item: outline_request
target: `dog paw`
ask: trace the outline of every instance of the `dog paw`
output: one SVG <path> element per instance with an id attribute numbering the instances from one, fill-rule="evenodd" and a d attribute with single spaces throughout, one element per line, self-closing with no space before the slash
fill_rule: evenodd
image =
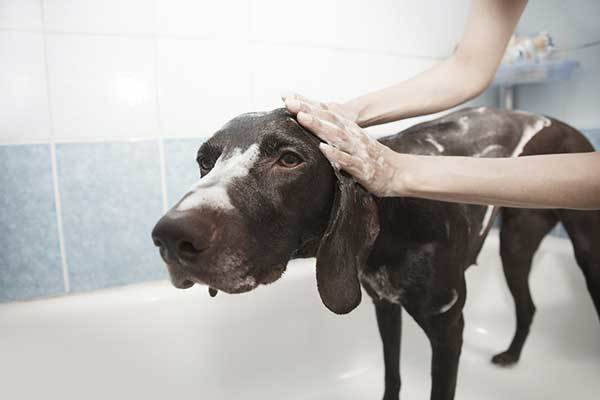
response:
<path id="1" fill-rule="evenodd" d="M 494 356 L 491 361 L 495 364 L 501 366 L 510 366 L 516 364 L 519 359 L 519 357 L 509 352 L 503 352 Z"/>

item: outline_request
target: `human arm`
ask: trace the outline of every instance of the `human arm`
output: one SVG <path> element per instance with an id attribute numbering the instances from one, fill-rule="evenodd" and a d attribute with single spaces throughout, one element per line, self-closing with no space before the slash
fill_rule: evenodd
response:
<path id="1" fill-rule="evenodd" d="M 466 203 L 526 208 L 600 209 L 600 152 L 541 155 L 507 158 L 436 157 L 426 156 L 414 156 L 392 152 L 396 167 L 406 170 L 399 175 L 399 182 L 392 183 L 395 191 L 405 196 Z"/>
<path id="2" fill-rule="evenodd" d="M 472 7 L 465 31 L 454 53 L 449 57 L 411 79 L 404 81 L 392 86 L 356 98 L 344 103 L 326 103 L 328 108 L 364 127 L 381 124 L 415 116 L 429 114 L 451 108 L 475 97 L 485 90 L 493 79 L 511 35 L 528 0 L 473 0 Z"/>
<path id="3" fill-rule="evenodd" d="M 368 190 L 378 196 L 410 197 L 475 204 L 535 208 L 600 209 L 600 152 L 543 155 L 514 158 L 482 158 L 447 156 L 439 157 L 397 153 L 370 137 L 355 123 L 333 112 L 301 103 L 295 105 L 293 100 L 288 100 L 288 108 L 297 110 L 299 123 L 327 142 L 320 145 L 321 150 L 335 167 L 346 171 Z"/>

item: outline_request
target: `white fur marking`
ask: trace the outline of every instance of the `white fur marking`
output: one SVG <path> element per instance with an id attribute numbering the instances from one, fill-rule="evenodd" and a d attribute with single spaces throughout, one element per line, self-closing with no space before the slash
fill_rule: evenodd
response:
<path id="1" fill-rule="evenodd" d="M 490 145 L 488 146 L 482 151 L 478 153 L 474 154 L 474 157 L 482 157 L 497 149 L 502 149 L 502 147 L 501 145 L 493 144 L 495 145 Z"/>
<path id="2" fill-rule="evenodd" d="M 255 278 L 251 276 L 248 276 L 242 279 L 241 279 L 234 283 L 235 289 L 245 288 L 250 287 L 254 287 L 256 286 L 256 282 Z"/>
<path id="3" fill-rule="evenodd" d="M 228 187 L 233 179 L 246 176 L 256 160 L 259 152 L 257 144 L 252 144 L 243 154 L 239 148 L 234 149 L 231 155 L 227 158 L 219 157 L 211 171 L 192 186 L 189 193 L 180 203 L 175 210 L 179 211 L 184 211 L 205 206 L 214 208 L 229 209 L 234 208 L 227 192 Z"/>
<path id="4" fill-rule="evenodd" d="M 436 314 L 442 314 L 448 311 L 454 306 L 458 299 L 458 294 L 455 289 L 452 289 L 452 298 L 449 303 L 443 306 L 438 310 Z"/>
<path id="5" fill-rule="evenodd" d="M 384 300 L 396 304 L 400 304 L 401 300 L 402 290 L 392 286 L 386 266 L 382 266 L 375 271 L 367 273 L 359 272 L 359 278 L 362 283 L 372 289 L 378 296 L 380 300 Z"/>
<path id="6" fill-rule="evenodd" d="M 487 229 L 487 228 L 489 224 L 494 210 L 494 206 L 488 205 L 490 206 L 487 206 L 486 212 L 483 219 L 481 229 L 478 236 L 482 236 Z"/>
<path id="7" fill-rule="evenodd" d="M 517 157 L 523 152 L 524 148 L 529 141 L 540 131 L 544 128 L 551 125 L 551 121 L 547 118 L 541 117 L 532 125 L 526 126 L 524 130 L 521 138 L 519 142 L 515 148 L 513 152 L 512 157 Z"/>
<path id="8" fill-rule="evenodd" d="M 511 156 L 516 157 L 523 153 L 524 148 L 531 139 L 539 132 L 544 128 L 551 125 L 551 121 L 547 118 L 543 117 L 539 117 L 532 125 L 528 125 L 526 126 L 520 139 Z M 493 213 L 494 207 L 492 206 L 487 206 L 486 212 L 483 219 L 481 229 L 479 233 L 480 237 L 486 231 L 490 222 Z M 491 146 L 488 146 L 479 156 L 486 152 Z"/>
<path id="9" fill-rule="evenodd" d="M 439 153 L 443 153 L 445 148 L 444 147 L 444 146 L 435 140 L 431 135 L 427 135 L 426 139 L 424 140 L 431 144 L 436 148 Z"/>

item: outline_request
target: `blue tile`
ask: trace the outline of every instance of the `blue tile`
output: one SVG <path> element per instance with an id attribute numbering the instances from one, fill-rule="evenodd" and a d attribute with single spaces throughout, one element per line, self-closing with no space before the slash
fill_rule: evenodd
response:
<path id="1" fill-rule="evenodd" d="M 0 233 L 0 301 L 17 300 L 62 293 L 64 289 L 51 169 L 51 154 L 49 145 L 20 145 L 16 146 L 0 146 Z"/>
<path id="2" fill-rule="evenodd" d="M 199 168 L 196 162 L 196 155 L 199 148 L 207 138 L 198 138 L 196 139 L 177 139 L 165 140 L 164 144 L 165 160 L 165 170 L 167 189 L 169 207 L 173 206 L 189 189 L 200 177 Z"/>
<path id="3" fill-rule="evenodd" d="M 64 230 L 65 249 L 69 268 L 69 275 L 72 291 L 81 291 L 149 280 L 166 278 L 166 271 L 150 238 L 151 229 L 162 213 L 162 201 L 158 144 L 155 140 L 128 142 L 72 144 L 61 144 L 57 146 L 57 157 Z"/>
<path id="4" fill-rule="evenodd" d="M 592 143 L 597 151 L 600 151 L 600 129 L 592 129 L 588 130 L 583 130 L 583 132 L 586 136 Z"/>

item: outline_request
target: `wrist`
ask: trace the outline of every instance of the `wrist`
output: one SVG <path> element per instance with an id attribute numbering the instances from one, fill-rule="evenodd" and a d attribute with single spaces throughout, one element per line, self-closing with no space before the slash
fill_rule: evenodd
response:
<path id="1" fill-rule="evenodd" d="M 393 172 L 390 184 L 390 196 L 399 197 L 417 197 L 421 187 L 421 179 L 418 173 L 418 157 L 410 154 L 397 153 L 390 150 L 391 166 Z"/>
<path id="2" fill-rule="evenodd" d="M 343 103 L 343 107 L 347 109 L 353 117 L 354 122 L 361 127 L 367 127 L 366 121 L 364 116 L 367 105 L 363 98 L 359 97 L 348 101 Z"/>

